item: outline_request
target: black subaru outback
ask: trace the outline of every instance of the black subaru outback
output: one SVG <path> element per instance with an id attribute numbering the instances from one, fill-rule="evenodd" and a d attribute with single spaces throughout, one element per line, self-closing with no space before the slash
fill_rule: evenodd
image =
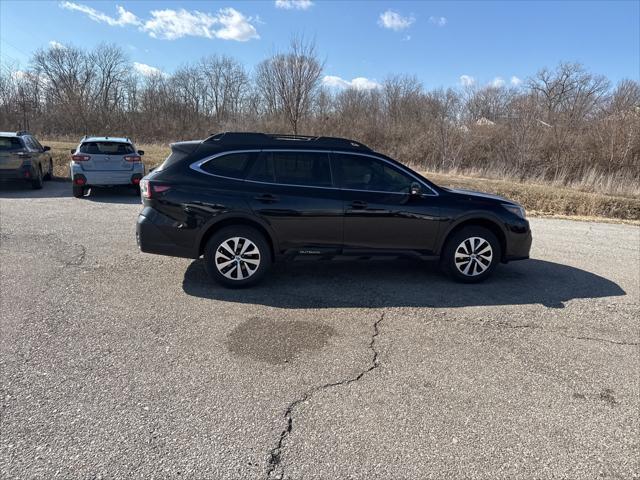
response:
<path id="1" fill-rule="evenodd" d="M 142 252 L 192 258 L 205 257 L 207 271 L 212 278 L 229 287 L 249 286 L 261 279 L 275 259 L 312 255 L 330 258 L 341 256 L 407 255 L 425 259 L 439 259 L 443 270 L 455 279 L 464 282 L 478 282 L 488 277 L 499 263 L 528 258 L 532 237 L 524 209 L 516 203 L 497 196 L 440 187 L 400 163 L 357 142 L 346 139 L 228 132 L 214 135 L 204 140 L 175 143 L 167 160 L 140 182 L 143 205 L 137 224 L 137 241 Z"/>

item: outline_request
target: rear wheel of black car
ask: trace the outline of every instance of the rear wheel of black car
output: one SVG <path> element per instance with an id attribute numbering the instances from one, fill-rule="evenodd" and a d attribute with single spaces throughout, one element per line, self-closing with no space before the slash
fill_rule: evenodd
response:
<path id="1" fill-rule="evenodd" d="M 457 281 L 467 283 L 476 283 L 484 280 L 490 275 L 500 261 L 501 255 L 500 243 L 494 234 L 488 229 L 477 226 L 469 226 L 463 228 L 448 239 L 443 251 L 441 259 L 441 265 L 444 272 Z"/>
<path id="2" fill-rule="evenodd" d="M 76 198 L 80 198 L 84 197 L 85 193 L 85 186 L 73 185 L 72 189 L 73 191 L 73 196 Z"/>
<path id="3" fill-rule="evenodd" d="M 36 171 L 33 178 L 32 177 L 31 183 L 32 189 L 42 189 L 43 187 L 43 174 L 41 168 L 36 168 Z"/>
<path id="4" fill-rule="evenodd" d="M 231 226 L 222 229 L 214 234 L 205 247 L 205 254 L 206 270 L 211 278 L 224 286 L 234 288 L 246 287 L 255 284 L 262 279 L 272 263 L 270 250 L 268 242 L 260 232 L 253 228 L 245 226 Z"/>

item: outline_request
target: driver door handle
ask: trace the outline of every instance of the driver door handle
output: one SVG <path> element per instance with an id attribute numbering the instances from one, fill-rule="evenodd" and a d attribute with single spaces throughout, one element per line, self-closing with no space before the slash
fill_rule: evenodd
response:
<path id="1" fill-rule="evenodd" d="M 367 202 L 358 200 L 351 202 L 351 208 L 354 209 L 366 209 L 368 205 Z"/>
<path id="2" fill-rule="evenodd" d="M 254 197 L 254 199 L 263 203 L 274 203 L 278 201 L 278 197 L 270 194 L 265 194 Z"/>

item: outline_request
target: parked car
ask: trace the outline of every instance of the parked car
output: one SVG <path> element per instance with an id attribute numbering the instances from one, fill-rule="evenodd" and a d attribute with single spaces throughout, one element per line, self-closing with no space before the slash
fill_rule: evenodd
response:
<path id="1" fill-rule="evenodd" d="M 523 209 L 519 204 L 497 196 L 440 187 L 402 164 L 355 141 L 338 138 L 271 135 L 256 133 L 222 133 L 203 140 L 175 143 L 167 160 L 141 181 L 142 210 L 137 220 L 137 242 L 143 252 L 191 258 L 204 257 L 209 275 L 224 286 L 239 287 L 254 284 L 263 277 L 274 260 L 290 257 L 309 256 L 333 257 L 338 256 L 406 255 L 414 258 L 439 259 L 443 270 L 455 279 L 464 282 L 478 282 L 488 277 L 499 263 L 528 258 L 532 239 L 530 228 Z"/>
<path id="2" fill-rule="evenodd" d="M 106 186 L 129 185 L 137 190 L 141 179 L 145 173 L 145 168 L 141 158 L 144 154 L 144 151 L 136 149 L 132 141 L 128 138 L 84 136 L 77 148 L 71 150 L 70 172 L 74 197 L 80 198 L 84 196 L 88 187 L 95 186 Z"/>
<path id="3" fill-rule="evenodd" d="M 41 145 L 33 135 L 25 131 L 16 132 L 0 132 L 0 180 L 21 180 L 30 182 L 33 189 L 42 189 L 44 180 L 50 180 L 53 175 L 53 164 L 50 152 L 50 147 Z"/>

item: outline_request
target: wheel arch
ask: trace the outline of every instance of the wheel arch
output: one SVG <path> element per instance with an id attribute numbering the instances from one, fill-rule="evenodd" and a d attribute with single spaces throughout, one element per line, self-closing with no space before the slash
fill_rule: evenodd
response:
<path id="1" fill-rule="evenodd" d="M 246 226 L 251 227 L 263 234 L 270 247 L 272 259 L 275 258 L 277 249 L 277 243 L 274 237 L 267 227 L 256 220 L 242 215 L 232 215 L 218 220 L 214 223 L 208 226 L 200 238 L 198 244 L 198 255 L 203 255 L 207 243 L 212 236 L 221 229 L 230 226 Z"/>
<path id="2" fill-rule="evenodd" d="M 496 236 L 500 244 L 501 254 L 500 260 L 504 261 L 507 249 L 507 242 L 505 230 L 498 219 L 488 216 L 472 216 L 460 219 L 450 226 L 443 236 L 438 248 L 438 254 L 442 254 L 444 247 L 450 238 L 462 229 L 469 226 L 475 226 L 487 228 L 490 231 Z"/>

